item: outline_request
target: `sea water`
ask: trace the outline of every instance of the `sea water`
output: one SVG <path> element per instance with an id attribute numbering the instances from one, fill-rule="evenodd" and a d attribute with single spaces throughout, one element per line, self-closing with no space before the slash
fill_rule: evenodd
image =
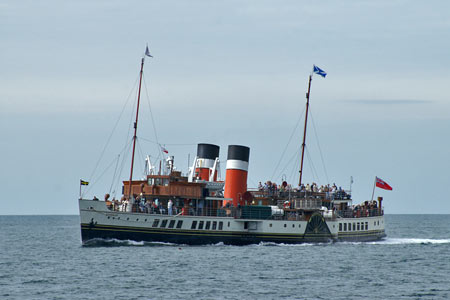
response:
<path id="1" fill-rule="evenodd" d="M 386 215 L 386 239 L 378 242 L 287 245 L 270 243 L 246 246 L 227 246 L 222 244 L 202 246 L 175 245 L 134 241 L 99 241 L 88 246 L 81 246 L 79 216 L 0 216 L 0 299 L 450 299 L 450 215 Z"/>

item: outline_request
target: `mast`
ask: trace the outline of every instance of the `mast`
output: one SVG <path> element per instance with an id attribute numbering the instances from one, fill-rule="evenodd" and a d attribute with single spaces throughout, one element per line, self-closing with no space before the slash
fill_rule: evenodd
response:
<path id="1" fill-rule="evenodd" d="M 303 165 L 305 148 L 306 144 L 305 145 L 306 138 L 307 122 L 309 106 L 310 89 L 311 85 L 312 78 L 312 74 L 310 74 L 309 79 L 308 90 L 306 96 L 307 101 L 306 104 L 306 110 L 305 117 L 304 132 L 303 136 L 302 149 L 301 160 L 300 169 L 299 186 L 301 186 L 302 182 Z"/>
<path id="2" fill-rule="evenodd" d="M 137 103 L 136 116 L 134 124 L 134 125 L 133 148 L 132 153 L 131 167 L 129 183 L 129 192 L 128 199 L 130 199 L 132 195 L 132 191 L 131 187 L 132 181 L 133 171 L 134 161 L 135 151 L 135 147 L 137 136 L 137 127 L 139 111 L 140 100 L 141 88 L 142 79 L 144 62 L 144 56 L 141 61 L 140 77 L 138 93 L 138 99 Z"/>

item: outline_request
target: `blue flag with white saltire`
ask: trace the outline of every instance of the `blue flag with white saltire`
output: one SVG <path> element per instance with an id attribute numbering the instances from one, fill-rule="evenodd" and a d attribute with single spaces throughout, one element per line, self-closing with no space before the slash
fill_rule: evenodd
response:
<path id="1" fill-rule="evenodd" d="M 313 73 L 315 73 L 325 78 L 327 74 L 326 72 L 315 65 L 313 65 Z"/>

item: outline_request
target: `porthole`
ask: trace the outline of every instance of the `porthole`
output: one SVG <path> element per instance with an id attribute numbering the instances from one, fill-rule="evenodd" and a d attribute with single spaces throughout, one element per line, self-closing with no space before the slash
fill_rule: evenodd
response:
<path id="1" fill-rule="evenodd" d="M 109 215 L 107 219 L 110 219 Z"/>
<path id="2" fill-rule="evenodd" d="M 269 227 L 272 227 L 272 223 L 271 224 L 270 222 Z"/>
<path id="3" fill-rule="evenodd" d="M 139 221 L 139 218 L 137 218 L 136 221 Z"/>
<path id="4" fill-rule="evenodd" d="M 300 223 L 298 227 L 301 228 L 301 224 Z"/>
<path id="5" fill-rule="evenodd" d="M 129 218 L 126 219 L 129 220 Z"/>
<path id="6" fill-rule="evenodd" d="M 292 224 L 292 227 L 295 228 L 295 224 Z"/>
<path id="7" fill-rule="evenodd" d="M 287 226 L 287 224 L 284 224 L 285 229 Z"/>

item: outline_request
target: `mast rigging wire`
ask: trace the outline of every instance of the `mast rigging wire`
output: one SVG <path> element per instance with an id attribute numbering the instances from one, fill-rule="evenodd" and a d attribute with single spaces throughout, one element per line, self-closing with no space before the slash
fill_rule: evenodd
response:
<path id="1" fill-rule="evenodd" d="M 83 196 L 89 192 L 90 192 L 93 187 L 94 187 L 96 182 L 104 175 L 107 169 L 109 169 L 116 159 L 115 157 L 108 165 L 104 171 L 97 177 L 92 180 L 92 185 L 90 182 L 90 184 L 86 190 L 82 193 L 82 197 Z M 123 153 L 127 153 L 125 151 L 128 145 L 128 149 L 130 148 L 131 144 L 132 143 L 129 143 L 120 151 L 119 156 Z M 125 156 L 122 161 L 122 169 L 125 160 Z M 121 172 L 120 170 L 119 174 L 119 176 Z M 113 178 L 114 180 L 114 177 Z"/>
<path id="2" fill-rule="evenodd" d="M 133 87 L 130 92 L 124 105 L 123 106 L 118 118 L 106 142 L 94 168 L 90 176 L 88 181 L 91 182 L 94 175 L 101 161 L 114 133 L 121 118 L 130 99 L 133 92 L 136 88 L 137 82 L 139 77 L 138 77 L 135 82 Z"/>
<path id="3" fill-rule="evenodd" d="M 109 194 L 111 194 L 111 193 L 115 179 L 116 173 L 117 173 L 117 169 L 119 164 L 120 158 L 120 154 L 118 154 L 116 165 L 113 176 L 111 183 L 110 189 L 109 190 Z"/>
<path id="4" fill-rule="evenodd" d="M 314 119 L 313 117 L 311 107 L 310 109 L 310 113 L 312 121 L 314 131 L 316 139 L 317 147 L 318 145 L 319 153 L 321 158 L 322 164 L 324 171 L 325 176 L 328 184 L 330 183 L 327 172 L 326 167 L 323 156 L 317 132 Z"/>
<path id="5" fill-rule="evenodd" d="M 309 162 L 309 166 L 311 170 L 311 173 L 313 178 L 313 182 L 320 182 L 320 177 L 319 177 L 314 165 L 313 160 L 312 162 L 311 156 L 309 152 L 308 148 L 305 147 L 307 158 Z"/>
<path id="6" fill-rule="evenodd" d="M 305 111 L 307 109 L 305 108 L 304 108 L 301 113 L 293 130 L 286 145 L 278 162 L 274 170 L 272 175 L 271 180 L 272 181 L 277 170 L 283 158 L 292 139 L 294 134 L 298 127 Z"/>
<path id="7" fill-rule="evenodd" d="M 163 157 L 161 148 L 158 137 L 155 123 L 154 118 L 152 111 L 150 102 L 150 98 L 148 92 L 147 86 L 145 78 L 145 73 L 143 73 L 143 77 L 145 93 L 146 93 L 147 101 L 150 113 L 151 120 L 155 137 L 156 141 L 156 142 L 158 145 L 158 152 L 160 152 L 161 156 L 162 157 Z"/>

